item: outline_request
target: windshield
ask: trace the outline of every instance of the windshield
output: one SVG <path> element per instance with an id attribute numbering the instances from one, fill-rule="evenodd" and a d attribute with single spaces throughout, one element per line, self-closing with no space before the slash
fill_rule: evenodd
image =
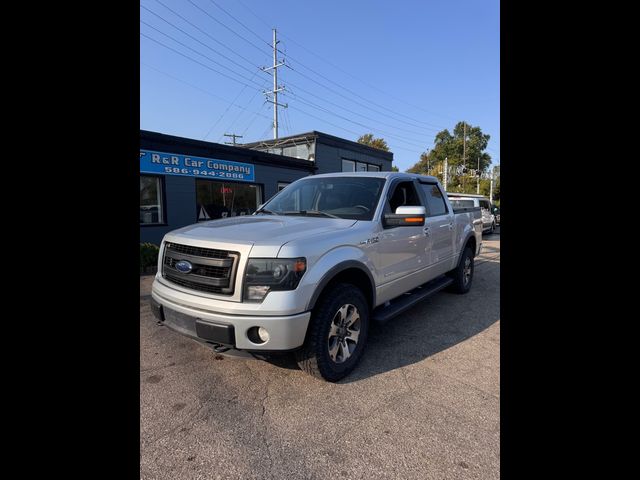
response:
<path id="1" fill-rule="evenodd" d="M 471 200 L 450 199 L 450 202 L 453 208 L 465 208 L 474 207 L 474 202 L 475 201 Z"/>
<path id="2" fill-rule="evenodd" d="M 257 213 L 284 215 L 300 215 L 333 217 L 357 220 L 371 220 L 374 213 L 385 182 L 385 178 L 367 177 L 310 177 L 295 182 L 277 194 L 270 200 Z"/>

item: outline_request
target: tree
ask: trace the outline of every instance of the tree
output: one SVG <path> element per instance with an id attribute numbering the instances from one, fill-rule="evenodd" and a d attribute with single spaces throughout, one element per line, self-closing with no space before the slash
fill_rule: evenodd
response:
<path id="1" fill-rule="evenodd" d="M 383 138 L 374 138 L 373 133 L 368 133 L 361 136 L 357 139 L 357 143 L 366 145 L 388 152 L 389 148 L 386 142 Z"/>
<path id="2" fill-rule="evenodd" d="M 464 186 L 465 193 L 475 193 L 477 178 L 471 178 L 471 169 L 475 172 L 478 168 L 478 159 L 480 163 L 480 172 L 485 172 L 491 164 L 491 156 L 485 152 L 490 136 L 482 133 L 480 128 L 461 121 L 456 124 L 451 134 L 447 128 L 435 135 L 433 149 L 422 154 L 419 161 L 406 171 L 413 173 L 427 174 L 437 176 L 442 182 L 443 176 L 444 159 L 448 159 L 449 170 L 447 190 L 455 192 L 462 192 Z M 463 178 L 467 178 L 470 180 L 463 183 Z M 463 152 L 466 160 L 463 166 Z M 459 166 L 460 174 L 456 172 Z M 481 191 L 484 185 L 481 181 Z M 466 167 L 466 172 L 461 171 Z"/>
<path id="3" fill-rule="evenodd" d="M 394 166 L 391 167 L 391 171 L 395 172 L 399 172 L 399 168 L 398 167 L 394 165 Z"/>

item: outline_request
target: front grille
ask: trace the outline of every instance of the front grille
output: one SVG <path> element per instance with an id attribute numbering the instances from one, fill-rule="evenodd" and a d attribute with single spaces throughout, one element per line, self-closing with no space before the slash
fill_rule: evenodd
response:
<path id="1" fill-rule="evenodd" d="M 239 257 L 239 252 L 204 248 L 172 243 L 165 244 L 162 274 L 166 280 L 189 289 L 224 295 L 232 295 L 234 291 L 235 275 Z M 190 273 L 183 273 L 176 269 L 175 264 L 182 260 L 189 261 L 193 267 Z"/>
<path id="2" fill-rule="evenodd" d="M 212 249 L 178 244 L 172 243 L 168 243 L 166 247 L 177 253 L 181 253 L 189 255 L 210 258 L 217 258 L 221 259 L 228 258 L 228 253 L 236 253 L 223 250 Z"/>
<path id="3" fill-rule="evenodd" d="M 223 294 L 223 288 L 215 286 L 201 284 L 196 282 L 189 281 L 171 274 L 165 274 L 164 278 L 175 284 L 191 289 L 201 291 L 218 294 Z"/>
<path id="4" fill-rule="evenodd" d="M 190 274 L 217 278 L 225 278 L 229 276 L 230 272 L 230 267 L 221 267 L 202 265 L 194 265 L 194 267 Z M 180 260 L 174 258 L 165 256 L 164 260 L 164 264 L 172 268 L 175 268 L 175 264 Z"/>

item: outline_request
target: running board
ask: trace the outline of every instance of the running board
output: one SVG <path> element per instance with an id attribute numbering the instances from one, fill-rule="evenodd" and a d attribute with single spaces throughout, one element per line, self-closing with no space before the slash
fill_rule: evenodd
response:
<path id="1" fill-rule="evenodd" d="M 373 320 L 379 323 L 384 323 L 401 313 L 412 307 L 421 301 L 429 297 L 453 283 L 453 279 L 447 276 L 442 276 L 418 287 L 392 300 L 385 305 L 377 308 L 373 313 Z"/>

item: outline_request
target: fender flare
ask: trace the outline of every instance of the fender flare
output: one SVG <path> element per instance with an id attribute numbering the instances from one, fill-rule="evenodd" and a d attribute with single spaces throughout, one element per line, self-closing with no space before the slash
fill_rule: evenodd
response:
<path id="1" fill-rule="evenodd" d="M 476 238 L 475 237 L 474 231 L 471 231 L 467 236 L 462 244 L 462 249 L 460 253 L 461 256 L 464 249 L 470 241 L 472 238 L 476 243 L 476 247 L 473 252 L 473 257 L 476 257 L 478 254 L 478 250 L 479 246 Z"/>
<path id="2" fill-rule="evenodd" d="M 330 268 L 322 277 L 318 283 L 306 309 L 311 311 L 315 306 L 316 302 L 326 286 L 335 276 L 341 272 L 351 268 L 357 268 L 366 274 L 369 279 L 372 294 L 371 303 L 372 310 L 376 304 L 376 286 L 373 276 L 367 267 L 361 262 L 354 260 L 345 260 Z"/>

